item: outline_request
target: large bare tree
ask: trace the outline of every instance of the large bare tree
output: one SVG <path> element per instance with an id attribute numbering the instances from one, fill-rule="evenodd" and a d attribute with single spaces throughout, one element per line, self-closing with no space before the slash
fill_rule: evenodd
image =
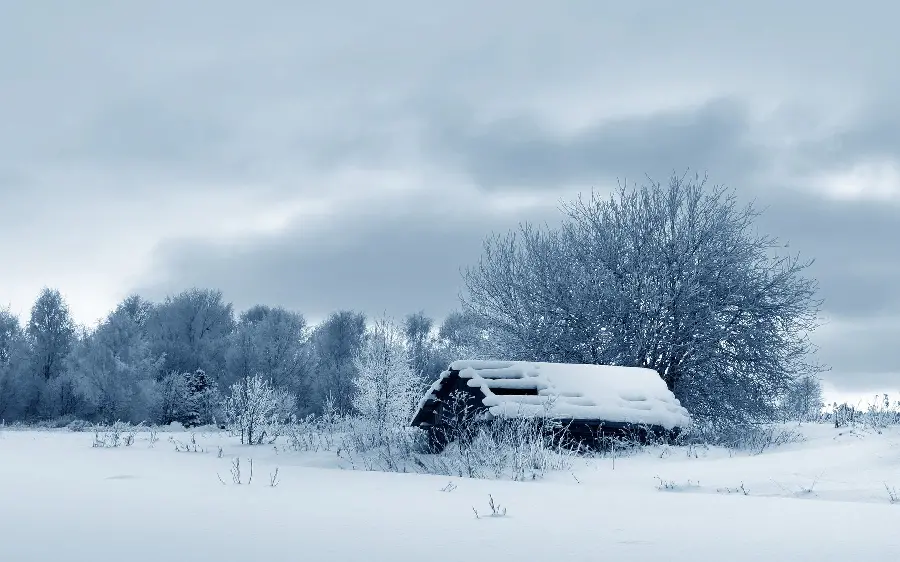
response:
<path id="1" fill-rule="evenodd" d="M 752 205 L 740 206 L 732 189 L 708 185 L 704 178 L 675 177 L 665 185 L 653 182 L 643 187 L 622 187 L 611 196 L 582 198 L 563 207 L 566 217 L 559 229 L 523 225 L 519 231 L 487 239 L 480 263 L 466 271 L 466 307 L 494 330 L 506 356 L 520 359 L 639 366 L 656 370 L 686 407 L 698 418 L 744 422 L 773 416 L 776 403 L 795 378 L 822 370 L 811 360 L 814 349 L 808 337 L 818 322 L 817 283 L 803 275 L 810 263 L 785 252 L 786 245 L 754 230 L 754 219 L 760 214 Z"/>

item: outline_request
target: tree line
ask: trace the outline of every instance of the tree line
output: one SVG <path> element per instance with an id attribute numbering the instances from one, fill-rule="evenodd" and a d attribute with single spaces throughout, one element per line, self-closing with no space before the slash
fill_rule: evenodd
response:
<path id="1" fill-rule="evenodd" d="M 269 386 L 292 397 L 292 415 L 320 414 L 326 406 L 345 412 L 353 411 L 361 357 L 374 337 L 383 337 L 386 318 L 371 322 L 364 313 L 347 310 L 338 311 L 316 326 L 309 325 L 302 313 L 258 304 L 238 314 L 218 290 L 193 288 L 155 303 L 136 295 L 127 297 L 95 327 L 77 326 L 60 291 L 46 287 L 39 295 L 25 324 L 8 309 L 0 309 L 0 420 L 31 422 L 56 419 L 81 419 L 94 422 L 210 423 L 224 391 L 259 374 Z M 408 314 L 396 327 L 407 368 L 423 385 L 435 378 L 452 358 L 479 354 L 480 336 L 477 319 L 465 312 L 454 312 L 438 323 L 421 312 Z"/>

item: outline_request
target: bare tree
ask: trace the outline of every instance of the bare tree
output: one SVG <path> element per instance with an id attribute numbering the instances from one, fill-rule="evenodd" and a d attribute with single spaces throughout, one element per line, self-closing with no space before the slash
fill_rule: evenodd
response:
<path id="1" fill-rule="evenodd" d="M 815 376 L 806 375 L 797 378 L 790 385 L 785 400 L 785 406 L 786 414 L 797 421 L 813 421 L 817 418 L 823 407 L 821 382 Z"/>
<path id="2" fill-rule="evenodd" d="M 815 297 L 817 282 L 802 276 L 810 263 L 783 252 L 786 246 L 773 237 L 756 234 L 752 226 L 759 213 L 752 205 L 741 207 L 731 189 L 707 186 L 705 180 L 673 177 L 666 187 L 656 182 L 641 188 L 621 187 L 613 196 L 582 198 L 564 207 L 566 218 L 559 229 L 523 225 L 519 232 L 487 239 L 480 263 L 464 274 L 468 291 L 466 307 L 494 330 L 504 353 L 511 358 L 648 367 L 657 371 L 685 406 L 699 418 L 734 421 L 745 421 L 774 416 L 776 403 L 796 377 L 822 370 L 808 359 L 814 351 L 808 335 L 816 327 L 820 302 Z"/>
<path id="3" fill-rule="evenodd" d="M 384 436 L 391 430 L 406 426 L 421 390 L 421 380 L 410 366 L 408 352 L 402 331 L 388 320 L 377 320 L 372 328 L 366 341 L 355 360 L 357 375 L 353 382 L 356 392 L 353 399 L 354 408 L 365 418 L 372 423 L 379 436 Z"/>

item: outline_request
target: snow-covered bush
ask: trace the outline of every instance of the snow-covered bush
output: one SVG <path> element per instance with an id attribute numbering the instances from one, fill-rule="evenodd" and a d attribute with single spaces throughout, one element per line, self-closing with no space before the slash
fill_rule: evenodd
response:
<path id="1" fill-rule="evenodd" d="M 879 429 L 894 425 L 900 424 L 900 402 L 896 401 L 892 403 L 888 393 L 877 397 L 869 404 L 863 417 L 864 423 L 876 429 Z"/>
<path id="2" fill-rule="evenodd" d="M 92 427 L 92 424 L 84 420 L 76 419 L 67 424 L 66 427 L 69 431 L 76 432 L 82 432 Z"/>
<path id="3" fill-rule="evenodd" d="M 447 425 L 440 435 L 409 427 L 399 428 L 385 434 L 370 420 L 364 418 L 347 420 L 348 430 L 343 439 L 343 456 L 355 467 L 361 464 L 365 469 L 401 472 L 414 472 L 464 477 L 521 480 L 534 480 L 552 471 L 570 467 L 576 451 L 567 446 L 563 429 L 557 422 L 544 417 L 486 420 L 479 411 L 471 409 L 463 393 L 454 393 L 445 406 Z M 434 454 L 435 441 L 441 442 L 441 453 Z"/>
<path id="4" fill-rule="evenodd" d="M 109 426 L 95 426 L 94 431 L 93 448 L 113 448 L 123 446 L 127 447 L 133 445 L 137 431 L 141 426 L 132 426 L 131 424 L 118 421 Z"/>
<path id="5" fill-rule="evenodd" d="M 223 406 L 226 425 L 233 434 L 240 435 L 242 444 L 253 444 L 272 443 L 282 434 L 286 423 L 290 422 L 296 403 L 295 397 L 284 391 L 276 389 L 264 378 L 259 374 L 243 379 L 233 384 Z"/>
<path id="6" fill-rule="evenodd" d="M 879 430 L 892 425 L 900 425 L 900 401 L 892 401 L 888 394 L 876 395 L 872 401 L 865 404 L 833 403 L 822 415 L 822 420 L 834 424 L 834 428 L 847 427 L 858 427 Z"/>
<path id="7" fill-rule="evenodd" d="M 702 444 L 714 446 L 719 446 L 738 451 L 745 451 L 751 454 L 761 454 L 769 449 L 786 444 L 801 442 L 805 439 L 803 435 L 794 429 L 777 424 L 752 424 L 710 423 L 704 422 L 694 424 L 689 431 L 680 435 L 676 441 L 681 444 Z"/>
<path id="8" fill-rule="evenodd" d="M 382 440 L 380 446 L 374 446 L 374 441 L 366 431 L 365 420 L 351 420 L 351 425 L 358 425 L 345 434 L 339 454 L 351 467 L 392 472 L 409 472 L 473 478 L 504 479 L 521 481 L 537 479 L 552 471 L 570 469 L 575 454 L 559 440 L 553 440 L 541 426 L 542 421 L 534 419 L 495 420 L 478 424 L 468 431 L 468 439 L 451 443 L 439 454 L 428 454 L 429 438 L 422 429 L 410 428 L 392 433 Z"/>
<path id="9" fill-rule="evenodd" d="M 565 447 L 560 434 L 555 432 L 553 427 L 549 427 L 547 420 L 539 418 L 519 418 L 515 419 L 495 419 L 485 424 L 479 424 L 466 441 L 461 441 L 448 448 L 444 456 L 453 459 L 458 474 L 462 476 L 504 478 L 516 480 L 533 480 L 541 477 L 548 472 L 570 468 L 574 452 Z"/>
<path id="10" fill-rule="evenodd" d="M 378 320 L 369 333 L 367 339 L 355 360 L 357 375 L 353 382 L 355 390 L 353 406 L 366 423 L 358 427 L 365 427 L 375 441 L 386 442 L 390 434 L 406 427 L 421 392 L 420 380 L 410 365 L 408 350 L 402 332 L 389 320 Z"/>
<path id="11" fill-rule="evenodd" d="M 335 450 L 343 441 L 342 437 L 343 433 L 338 425 L 342 420 L 330 418 L 324 415 L 320 416 L 309 415 L 288 425 L 284 429 L 284 435 L 287 442 L 287 447 L 295 451 L 309 452 L 330 451 Z"/>

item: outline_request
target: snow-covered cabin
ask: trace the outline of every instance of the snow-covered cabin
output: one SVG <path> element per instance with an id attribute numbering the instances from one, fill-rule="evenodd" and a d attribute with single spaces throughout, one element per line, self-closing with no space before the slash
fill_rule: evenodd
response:
<path id="1" fill-rule="evenodd" d="M 451 397 L 462 397 L 470 411 L 475 410 L 482 419 L 536 417 L 542 416 L 561 422 L 574 437 L 594 439 L 600 435 L 638 430 L 643 433 L 674 434 L 691 424 L 690 416 L 656 372 L 650 369 L 614 366 L 504 361 L 455 361 L 431 386 L 419 404 L 411 425 L 428 430 L 439 449 L 447 443 L 438 434 L 446 435 L 448 425 L 459 410 Z"/>

